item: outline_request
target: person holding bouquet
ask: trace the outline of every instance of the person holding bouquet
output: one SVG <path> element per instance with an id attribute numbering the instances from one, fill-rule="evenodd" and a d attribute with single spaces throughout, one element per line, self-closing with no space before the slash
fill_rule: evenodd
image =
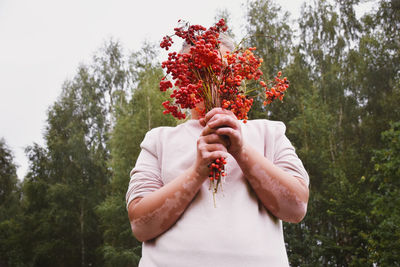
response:
<path id="1" fill-rule="evenodd" d="M 141 152 L 133 169 L 126 197 L 129 218 L 134 236 L 143 243 L 140 266 L 289 266 L 283 236 L 282 221 L 297 223 L 303 219 L 306 213 L 309 194 L 309 177 L 289 140 L 285 134 L 285 125 L 281 122 L 265 120 L 248 120 L 243 116 L 238 116 L 238 111 L 219 98 L 220 107 L 207 107 L 207 99 L 203 96 L 200 101 L 196 100 L 191 106 L 191 119 L 175 127 L 161 127 L 153 129 L 147 133 L 141 145 Z M 220 55 L 229 54 L 234 50 L 233 41 L 217 33 L 217 47 Z M 210 165 L 224 160 L 222 173 L 227 176 L 210 174 Z M 229 78 L 224 78 L 224 82 L 216 82 L 222 95 Z M 218 190 L 210 186 L 213 179 L 223 180 Z M 189 40 L 187 48 L 193 46 L 193 40 Z M 222 77 L 226 71 L 222 70 L 218 77 Z M 204 78 L 199 88 L 204 88 Z M 182 82 L 177 82 L 182 87 L 187 86 Z M 223 28 L 225 24 L 221 23 L 218 27 Z M 216 66 L 212 72 L 219 71 Z"/>

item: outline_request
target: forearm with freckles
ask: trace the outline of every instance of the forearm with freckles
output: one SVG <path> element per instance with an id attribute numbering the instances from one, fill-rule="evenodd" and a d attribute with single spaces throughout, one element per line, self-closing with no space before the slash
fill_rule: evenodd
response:
<path id="1" fill-rule="evenodd" d="M 133 233 L 138 240 L 143 242 L 154 238 L 168 230 L 179 218 L 200 189 L 202 183 L 205 181 L 206 177 L 200 177 L 194 169 L 195 168 L 191 168 L 166 185 L 142 198 L 138 198 L 131 202 L 128 208 L 128 213 Z"/>
<path id="2" fill-rule="evenodd" d="M 264 206 L 273 214 L 278 218 L 284 221 L 298 223 L 303 219 L 306 213 L 309 194 L 308 187 L 301 178 L 295 177 L 276 166 L 270 161 L 250 146 L 245 144 L 240 153 L 234 156 L 249 183 Z"/>

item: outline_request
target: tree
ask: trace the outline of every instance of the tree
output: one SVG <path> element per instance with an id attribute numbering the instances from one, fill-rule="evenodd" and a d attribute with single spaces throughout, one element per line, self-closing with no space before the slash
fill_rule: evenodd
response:
<path id="1" fill-rule="evenodd" d="M 14 158 L 12 152 L 7 146 L 4 139 L 0 139 L 0 221 L 2 221 L 12 217 L 18 209 L 19 195 L 19 191 L 18 180 L 16 170 L 17 167 L 14 162 Z"/>
<path id="2" fill-rule="evenodd" d="M 26 147 L 25 152 L 28 157 L 30 165 L 27 173 L 24 179 L 22 186 L 23 197 L 21 201 L 21 206 L 23 211 L 23 215 L 19 221 L 21 225 L 20 243 L 23 244 L 23 261 L 26 265 L 39 266 L 50 266 L 52 261 L 52 254 L 48 252 L 52 245 L 51 242 L 54 242 L 52 225 L 49 221 L 50 200 L 49 195 L 49 189 L 51 186 L 50 168 L 49 164 L 48 150 L 36 144 Z"/>
<path id="3" fill-rule="evenodd" d="M 400 266 L 400 258 L 399 254 L 394 252 L 400 250 L 400 228 L 399 224 L 400 216 L 400 172 L 399 168 L 400 164 L 400 121 L 391 124 L 391 128 L 381 134 L 384 148 L 375 151 L 373 158 L 375 172 L 369 180 L 373 185 L 374 190 L 371 197 L 372 207 L 370 214 L 371 223 L 375 226 L 369 237 L 370 250 L 372 261 L 379 266 Z"/>
<path id="4" fill-rule="evenodd" d="M 107 146 L 109 132 L 112 121 L 110 112 L 113 108 L 114 101 L 122 87 L 126 84 L 127 72 L 120 63 L 122 59 L 119 44 L 111 41 L 105 47 L 96 57 L 92 66 L 81 65 L 76 75 L 72 80 L 65 82 L 62 93 L 59 99 L 49 110 L 45 138 L 47 148 L 42 148 L 35 146 L 27 150 L 31 160 L 31 168 L 24 186 L 26 193 L 25 203 L 28 215 L 26 225 L 34 233 L 39 233 L 31 241 L 31 251 L 26 252 L 33 266 L 78 266 L 101 265 L 103 261 L 99 249 L 103 241 L 95 209 L 105 198 L 111 174 L 107 164 L 109 153 Z"/>
<path id="5" fill-rule="evenodd" d="M 18 181 L 16 170 L 17 166 L 14 162 L 14 158 L 12 152 L 7 146 L 5 141 L 2 137 L 0 140 L 0 266 L 9 266 L 21 264 L 20 258 L 22 253 L 21 245 L 18 238 L 20 230 L 17 217 L 18 218 L 20 211 L 20 207 L 19 203 L 20 197 L 20 185 Z"/>

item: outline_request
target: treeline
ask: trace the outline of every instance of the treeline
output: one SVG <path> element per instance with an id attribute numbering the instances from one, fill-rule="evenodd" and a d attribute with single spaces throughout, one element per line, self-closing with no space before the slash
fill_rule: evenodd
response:
<path id="1" fill-rule="evenodd" d="M 258 55 L 264 58 L 263 73 L 272 78 L 281 69 L 292 83 L 283 103 L 274 103 L 266 111 L 260 100 L 256 101 L 250 117 L 285 121 L 287 133 L 310 175 L 310 198 L 307 217 L 299 224 L 284 224 L 289 259 L 292 266 L 400 266 L 400 75 L 400 2 L 395 0 L 377 0 L 374 9 L 357 19 L 355 8 L 361 1 L 317 1 L 304 5 L 295 31 L 287 15 L 271 0 L 250 1 L 245 9 L 247 34 L 246 45 L 257 47 Z M 59 99 L 49 108 L 43 147 L 34 144 L 26 149 L 30 164 L 28 173 L 22 182 L 18 182 L 13 155 L 3 139 L 0 144 L 0 266 L 136 266 L 140 257 L 141 244 L 132 236 L 125 205 L 125 194 L 129 180 L 129 172 L 133 166 L 140 150 L 139 145 L 147 131 L 157 126 L 178 124 L 173 118 L 162 114 L 162 102 L 168 97 L 159 92 L 158 83 L 164 74 L 157 59 L 159 49 L 146 43 L 141 50 L 126 56 L 118 42 L 110 40 L 94 57 L 90 64 L 80 66 L 74 78 L 65 82 Z M 229 22 L 229 13 L 222 12 Z"/>

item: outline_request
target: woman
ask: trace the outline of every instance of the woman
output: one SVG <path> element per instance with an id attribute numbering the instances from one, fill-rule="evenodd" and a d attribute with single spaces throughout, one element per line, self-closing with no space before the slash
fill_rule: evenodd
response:
<path id="1" fill-rule="evenodd" d="M 232 112 L 219 108 L 215 108 L 206 114 L 205 118 L 200 118 L 196 110 L 192 110 L 192 119 L 176 127 L 159 127 L 148 132 L 141 145 L 142 149 L 132 173 L 127 195 L 128 212 L 134 236 L 143 243 L 141 266 L 288 266 L 288 262 L 283 237 L 281 220 L 296 223 L 302 220 L 306 212 L 309 192 L 308 188 L 309 178 L 292 145 L 285 135 L 284 123 L 265 120 L 250 120 L 245 124 L 238 120 Z M 226 171 L 227 176 L 216 196 L 216 208 L 214 207 L 212 193 L 209 189 L 208 178 L 209 170 L 208 165 L 216 159 L 223 157 L 227 159 Z M 226 49 L 230 47 L 222 42 Z"/>

